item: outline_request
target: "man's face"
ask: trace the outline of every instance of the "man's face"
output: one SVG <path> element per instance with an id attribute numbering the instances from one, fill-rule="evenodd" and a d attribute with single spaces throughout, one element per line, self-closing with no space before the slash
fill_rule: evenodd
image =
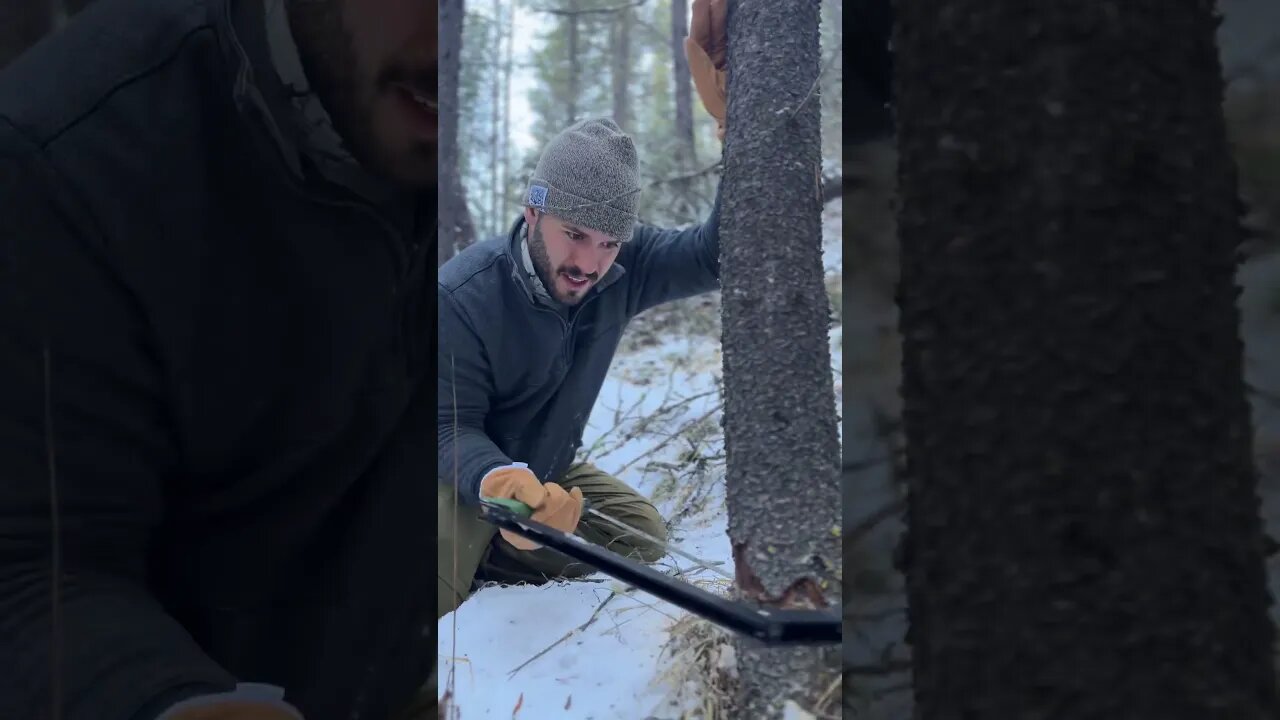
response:
<path id="1" fill-rule="evenodd" d="M 557 301 L 570 306 L 580 303 L 587 293 L 608 271 L 617 258 L 620 245 L 618 240 L 599 231 L 582 227 L 565 221 L 557 217 L 525 208 L 525 220 L 529 227 L 529 249 L 535 268 L 547 289 Z"/>
<path id="2" fill-rule="evenodd" d="M 309 79 L 340 132 L 360 161 L 374 172 L 413 187 L 425 189 L 436 185 L 438 116 L 437 101 L 437 3 L 424 0 L 289 0 L 287 5 L 291 27 Z"/>

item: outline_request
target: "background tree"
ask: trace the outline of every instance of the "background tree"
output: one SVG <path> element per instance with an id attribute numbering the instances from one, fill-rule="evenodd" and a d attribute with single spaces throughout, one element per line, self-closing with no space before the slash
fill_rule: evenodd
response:
<path id="1" fill-rule="evenodd" d="M 619 116 L 641 151 L 642 192 L 639 211 L 643 221 L 669 226 L 700 221 L 710 209 L 720 168 L 714 125 L 694 98 L 683 47 L 690 13 L 686 0 L 493 0 L 468 7 L 463 43 L 460 82 L 459 164 L 477 231 L 485 236 L 507 232 L 518 210 L 522 192 L 542 146 L 574 116 Z M 841 0 L 823 1 L 821 51 L 825 66 L 819 90 L 822 107 L 824 173 L 838 185 L 841 125 Z M 499 181 L 493 181 L 493 162 L 497 161 Z M 502 125 L 493 143 L 495 122 Z"/>
<path id="2" fill-rule="evenodd" d="M 670 0 L 672 76 L 675 80 L 673 90 L 675 110 L 674 129 L 679 148 L 679 154 L 688 158 L 688 165 L 695 165 L 697 156 L 694 135 L 692 93 L 688 62 L 683 45 L 684 38 L 688 36 L 688 18 L 689 8 L 687 0 Z"/>
<path id="3" fill-rule="evenodd" d="M 442 263 L 475 240 L 475 229 L 472 223 L 461 176 L 462 169 L 459 165 L 458 134 L 459 110 L 459 84 L 465 10 L 465 0 L 441 0 L 439 4 L 440 21 L 439 52 L 439 153 L 440 177 L 438 197 L 440 237 L 438 262 Z"/>
<path id="4" fill-rule="evenodd" d="M 1245 396 L 1234 276 L 1240 231 L 1234 169 L 1224 126 L 1213 2 L 1047 5 L 1032 13 L 1010 0 L 908 0 L 897 3 L 898 116 L 904 415 L 910 488 L 905 548 L 917 717 L 1270 718 L 1278 714 L 1249 414 Z"/>
<path id="5" fill-rule="evenodd" d="M 839 608 L 841 571 L 839 469 L 840 453 L 828 341 L 828 302 L 823 282 L 820 177 L 821 163 L 819 1 L 780 3 L 770 0 L 736 0 L 729 5 L 729 97 L 721 221 L 724 383 L 726 402 L 724 414 L 729 524 L 739 591 L 745 598 L 772 607 Z M 739 644 L 740 695 L 736 713 L 743 718 L 781 718 L 788 700 L 811 710 L 839 672 L 840 648 L 766 649 L 746 641 Z"/>
<path id="6" fill-rule="evenodd" d="M 624 7 L 615 12 L 615 21 L 613 27 L 613 66 L 611 72 L 613 96 L 613 118 L 620 128 L 629 132 L 632 128 L 630 92 L 630 68 L 632 60 L 631 46 L 632 26 L 632 8 Z"/>

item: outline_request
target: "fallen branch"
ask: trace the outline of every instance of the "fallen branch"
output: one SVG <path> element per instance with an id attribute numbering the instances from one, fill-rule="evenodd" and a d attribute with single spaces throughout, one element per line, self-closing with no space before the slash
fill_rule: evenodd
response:
<path id="1" fill-rule="evenodd" d="M 618 469 L 614 473 L 615 476 L 619 476 L 626 470 L 642 459 L 651 456 L 668 445 L 673 440 L 683 435 L 684 431 L 704 421 L 716 413 L 722 410 L 724 406 L 723 401 L 705 413 L 692 421 L 686 424 L 678 431 L 669 435 L 653 447 L 647 452 L 635 458 Z"/>
<path id="2" fill-rule="evenodd" d="M 646 189 L 651 189 L 661 185 L 675 183 L 695 179 L 709 175 L 722 167 L 721 161 L 717 160 L 715 163 L 702 169 L 689 173 L 656 180 L 650 182 Z"/>
<path id="3" fill-rule="evenodd" d="M 531 657 L 509 672 L 508 679 L 512 677 L 522 669 L 546 654 L 556 647 L 576 634 L 583 631 L 595 621 L 605 606 L 623 593 L 612 591 L 610 595 L 598 605 L 586 622 L 570 630 L 561 637 Z"/>
<path id="4" fill-rule="evenodd" d="M 610 590 L 611 594 L 597 606 L 589 618 L 582 624 L 570 630 L 558 639 L 531 657 L 509 672 L 508 679 L 512 677 L 522 669 L 543 656 L 559 645 L 575 635 L 583 631 L 595 622 L 605 607 L 616 598 L 634 593 L 636 588 L 628 587 L 621 590 Z M 678 577 L 700 569 L 710 569 L 710 565 L 703 562 L 682 570 L 678 569 L 674 572 L 667 574 L 673 577 Z M 654 610 L 664 614 L 670 615 L 654 607 L 650 606 Z"/>

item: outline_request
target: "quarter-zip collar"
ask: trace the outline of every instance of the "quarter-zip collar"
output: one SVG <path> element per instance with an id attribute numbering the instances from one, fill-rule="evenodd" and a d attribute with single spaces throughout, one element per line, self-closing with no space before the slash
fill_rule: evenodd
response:
<path id="1" fill-rule="evenodd" d="M 316 180 L 354 194 L 380 211 L 405 238 L 428 236 L 420 228 L 426 192 L 410 190 L 367 171 L 354 159 L 334 127 L 331 118 L 308 84 L 287 19 L 283 0 L 229 0 L 209 6 L 216 16 L 211 19 L 228 39 L 223 53 L 233 74 L 232 98 L 243 116 L 264 133 L 296 182 L 308 191 L 325 194 L 316 184 Z"/>

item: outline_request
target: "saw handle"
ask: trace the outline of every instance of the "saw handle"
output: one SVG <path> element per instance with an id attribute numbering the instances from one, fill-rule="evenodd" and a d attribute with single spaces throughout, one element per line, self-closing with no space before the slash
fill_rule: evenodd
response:
<path id="1" fill-rule="evenodd" d="M 499 506 L 521 517 L 526 518 L 531 517 L 533 511 L 530 506 L 518 500 L 511 498 L 482 498 L 482 504 L 489 504 Z"/>
<path id="2" fill-rule="evenodd" d="M 526 504 L 518 500 L 511 498 L 482 498 L 480 502 L 499 506 L 523 518 L 530 518 L 533 512 L 532 508 Z M 583 505 L 583 511 L 584 513 L 593 506 L 584 498 Z"/>

